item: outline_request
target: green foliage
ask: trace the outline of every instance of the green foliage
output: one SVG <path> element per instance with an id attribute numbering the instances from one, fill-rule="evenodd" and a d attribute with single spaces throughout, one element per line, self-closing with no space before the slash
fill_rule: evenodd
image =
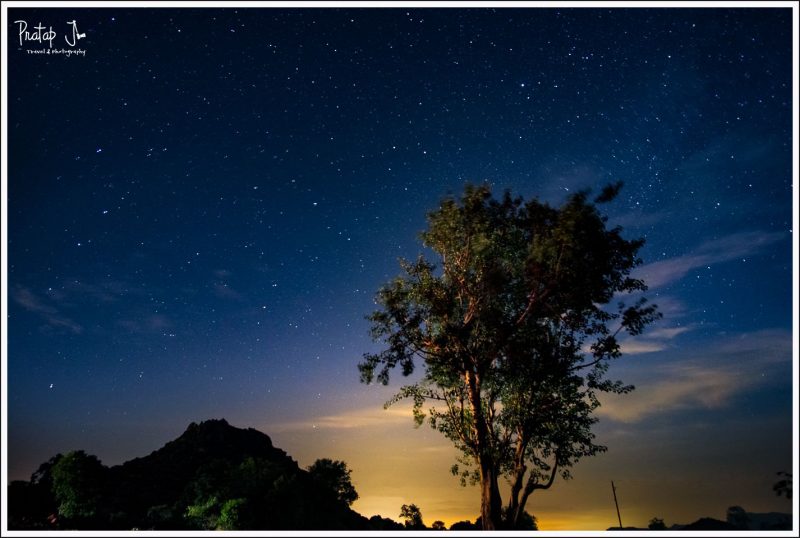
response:
<path id="1" fill-rule="evenodd" d="M 217 521 L 217 530 L 239 530 L 248 528 L 245 524 L 245 516 L 244 509 L 248 500 L 241 498 L 227 500 L 222 506 L 220 515 Z"/>
<path id="2" fill-rule="evenodd" d="M 462 487 L 466 487 L 468 484 L 474 486 L 480 482 L 480 473 L 479 469 L 472 466 L 472 462 L 467 455 L 460 455 L 456 456 L 458 463 L 453 464 L 450 470 L 453 475 L 458 477 Z"/>
<path id="3" fill-rule="evenodd" d="M 213 460 L 198 469 L 194 478 L 186 488 L 184 499 L 192 499 L 185 512 L 186 522 L 194 529 L 225 529 L 229 530 L 255 528 L 289 528 L 308 518 L 305 514 L 308 504 L 303 491 L 303 485 L 297 481 L 296 474 L 272 461 L 261 458 L 247 457 L 239 465 L 223 460 Z M 255 515 L 252 511 L 252 505 L 258 505 L 262 508 Z"/>
<path id="4" fill-rule="evenodd" d="M 349 505 L 358 499 L 358 495 L 351 481 L 351 470 L 347 469 L 346 462 L 324 458 L 318 459 L 308 468 L 311 477 L 323 486 L 333 492 L 338 500 Z"/>
<path id="5" fill-rule="evenodd" d="M 186 517 L 192 527 L 199 529 L 206 529 L 210 530 L 216 528 L 220 506 L 217 496 L 212 496 L 199 503 L 188 506 L 186 510 Z"/>
<path id="6" fill-rule="evenodd" d="M 53 492 L 58 503 L 58 509 L 59 515 L 70 520 L 85 520 L 98 517 L 102 509 L 102 497 L 107 470 L 95 456 L 87 454 L 83 451 L 73 451 L 60 458 L 52 467 L 52 484 Z"/>
<path id="7" fill-rule="evenodd" d="M 400 517 L 404 520 L 404 525 L 407 530 L 421 530 L 426 528 L 423 522 L 422 515 L 420 509 L 414 504 L 407 505 L 403 504 L 401 507 Z"/>
<path id="8" fill-rule="evenodd" d="M 654 517 L 650 521 L 648 525 L 648 529 L 653 530 L 666 530 L 667 528 L 665 524 L 663 519 L 658 518 Z"/>
<path id="9" fill-rule="evenodd" d="M 405 377 L 421 364 L 425 372 L 420 382 L 402 388 L 385 406 L 403 399 L 412 399 L 414 420 L 418 425 L 426 422 L 451 440 L 464 456 L 452 470 L 464 484 L 477 478 L 495 485 L 491 488 L 483 487 L 482 514 L 487 514 L 488 490 L 499 508 L 498 475 L 505 475 L 512 484 L 507 526 L 514 527 L 532 490 L 549 488 L 556 475 L 569 479 L 570 469 L 581 457 L 594 455 L 607 449 L 594 442 L 593 426 L 598 392 L 628 393 L 634 387 L 604 378 L 609 361 L 620 357 L 619 334 L 638 335 L 661 314 L 643 298 L 610 306 L 612 300 L 647 290 L 644 282 L 630 277 L 631 272 L 641 261 L 636 255 L 644 241 L 623 239 L 620 227 L 608 229 L 595 204 L 587 202 L 588 191 L 574 194 L 558 209 L 534 199 L 526 202 L 507 193 L 499 200 L 493 199 L 489 187 L 468 185 L 462 199 L 447 198 L 428 217 L 429 228 L 421 234 L 424 244 L 438 255 L 438 265 L 420 256 L 415 262 L 400 261 L 404 274 L 383 287 L 376 298 L 380 308 L 369 316 L 372 337 L 386 345 L 385 351 L 365 355 L 359 366 L 362 381 L 388 384 L 390 371 L 398 366 Z M 621 184 L 606 187 L 594 203 L 608 203 L 618 194 Z M 500 523 L 499 510 L 491 509 L 491 527 Z"/>

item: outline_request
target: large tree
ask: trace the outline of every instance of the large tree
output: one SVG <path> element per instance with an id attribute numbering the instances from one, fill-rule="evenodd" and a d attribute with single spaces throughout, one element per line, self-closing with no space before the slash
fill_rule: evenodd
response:
<path id="1" fill-rule="evenodd" d="M 421 511 L 417 505 L 413 504 L 408 505 L 404 504 L 401 507 L 400 517 L 404 519 L 405 528 L 411 530 L 422 530 L 426 529 L 422 516 Z"/>
<path id="2" fill-rule="evenodd" d="M 344 461 L 334 460 L 323 458 L 315 461 L 308 469 L 313 479 L 317 481 L 334 494 L 336 499 L 350 506 L 359 496 L 351 480 L 351 472 Z"/>
<path id="3" fill-rule="evenodd" d="M 570 469 L 579 459 L 605 450 L 591 433 L 598 392 L 626 393 L 634 388 L 604 378 L 610 360 L 620 356 L 619 332 L 636 335 L 661 314 L 642 297 L 626 305 L 621 298 L 646 291 L 645 283 L 629 276 L 641 260 L 636 256 L 644 240 L 624 240 L 619 227 L 609 229 L 597 206 L 615 198 L 622 184 L 609 185 L 591 202 L 587 191 L 571 195 L 560 208 L 533 199 L 526 201 L 507 192 L 497 201 L 488 186 L 468 186 L 461 199 L 447 198 L 428 217 L 429 228 L 420 235 L 425 245 L 438 256 L 437 265 L 420 256 L 416 262 L 400 261 L 405 273 L 381 289 L 376 299 L 380 308 L 370 316 L 372 337 L 387 347 L 380 353 L 366 354 L 359 366 L 362 381 L 388 383 L 390 370 L 398 365 L 407 377 L 420 362 L 425 373 L 417 383 L 403 388 L 386 406 L 405 398 L 413 399 L 413 413 L 418 425 L 426 420 L 453 442 L 463 455 L 452 471 L 466 481 L 481 483 L 481 522 L 484 529 L 517 528 L 521 524 L 526 503 L 533 490 L 550 488 L 557 475 L 570 478 Z M 504 475 L 512 485 L 508 502 L 504 509 L 497 480 Z"/>
<path id="4" fill-rule="evenodd" d="M 69 452 L 53 465 L 51 473 L 53 492 L 59 504 L 58 509 L 59 515 L 74 524 L 85 526 L 102 525 L 107 508 L 103 501 L 108 479 L 108 468 L 104 466 L 96 456 L 86 454 L 83 450 Z"/>

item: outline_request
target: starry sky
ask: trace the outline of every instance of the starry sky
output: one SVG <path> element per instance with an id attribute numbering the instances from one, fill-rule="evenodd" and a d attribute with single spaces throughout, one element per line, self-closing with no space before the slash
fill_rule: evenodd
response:
<path id="1" fill-rule="evenodd" d="M 609 481 L 616 483 L 623 524 L 645 526 L 652 517 L 685 524 L 705 515 L 721 519 L 732 504 L 753 512 L 792 511 L 792 503 L 772 493 L 777 471 L 792 470 L 792 13 L 790 9 L 554 9 L 445 9 L 148 9 L 8 9 L 7 357 L 8 479 L 24 479 L 55 453 L 84 448 L 110 466 L 146 454 L 179 435 L 191 421 L 225 417 L 234 426 L 258 428 L 305 466 L 324 456 L 347 461 L 360 496 L 354 510 L 399 519 L 400 504 L 417 503 L 427 523 L 476 518 L 480 491 L 461 487 L 449 471 L 455 453 L 446 440 L 427 427 L 414 429 L 408 408 L 381 408 L 403 381 L 398 374 L 387 387 L 361 385 L 356 366 L 363 353 L 377 351 L 365 320 L 378 287 L 399 273 L 398 257 L 416 258 L 426 213 L 470 181 L 559 204 L 574 191 L 623 180 L 623 192 L 606 210 L 629 238 L 644 237 L 642 276 L 665 317 L 638 338 L 627 341 L 610 374 L 638 386 L 631 396 L 604 399 L 595 431 L 609 452 L 577 464 L 574 479 L 532 496 L 528 506 L 542 529 L 604 529 L 617 523 Z M 75 19 L 85 56 L 27 54 L 48 45 L 29 41 L 20 46 L 16 19 L 54 27 L 58 49 Z"/>

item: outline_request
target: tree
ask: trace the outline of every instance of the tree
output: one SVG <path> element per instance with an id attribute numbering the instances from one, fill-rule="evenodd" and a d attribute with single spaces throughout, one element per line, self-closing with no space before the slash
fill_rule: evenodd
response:
<path id="1" fill-rule="evenodd" d="M 793 474 L 783 471 L 779 471 L 776 475 L 783 477 L 777 482 L 773 486 L 773 491 L 779 496 L 785 496 L 785 498 L 791 500 L 792 496 L 793 488 Z"/>
<path id="2" fill-rule="evenodd" d="M 59 515 L 69 520 L 81 521 L 85 524 L 97 523 L 101 516 L 107 469 L 96 456 L 88 455 L 83 451 L 72 451 L 57 460 L 51 471 L 53 492 L 58 503 L 58 509 Z"/>
<path id="3" fill-rule="evenodd" d="M 474 524 L 468 520 L 464 520 L 452 524 L 449 530 L 455 530 L 459 531 L 468 530 L 480 530 L 480 527 L 476 524 Z"/>
<path id="4" fill-rule="evenodd" d="M 404 524 L 406 529 L 417 530 L 425 529 L 420 509 L 414 504 L 409 505 L 403 504 L 401 507 L 400 517 L 404 519 Z"/>
<path id="5" fill-rule="evenodd" d="M 727 523 L 738 529 L 743 529 L 745 530 L 749 528 L 749 517 L 746 511 L 740 506 L 732 506 L 727 509 L 726 518 Z"/>
<path id="6" fill-rule="evenodd" d="M 333 460 L 325 458 L 318 459 L 307 469 L 312 477 L 335 494 L 337 499 L 347 504 L 349 507 L 359 496 L 351 481 L 351 472 L 344 461 Z"/>
<path id="7" fill-rule="evenodd" d="M 43 529 L 52 528 L 57 521 L 58 503 L 53 492 L 53 486 L 52 469 L 64 455 L 58 454 L 43 464 L 32 474 L 29 482 L 19 481 L 13 481 L 9 484 L 8 493 L 8 505 L 9 529 Z"/>
<path id="8" fill-rule="evenodd" d="M 516 528 L 531 492 L 551 487 L 557 474 L 568 480 L 571 467 L 581 458 L 607 449 L 595 443 L 591 430 L 598 392 L 628 393 L 633 387 L 603 378 L 610 360 L 620 356 L 619 332 L 637 335 L 661 314 L 642 297 L 627 306 L 621 300 L 614 309 L 607 306 L 613 299 L 647 290 L 643 281 L 629 277 L 631 270 L 642 262 L 636 255 L 644 240 L 623 240 L 620 227 L 608 229 L 596 206 L 614 199 L 622 184 L 608 186 L 590 203 L 587 190 L 573 195 L 558 209 L 534 199 L 526 202 L 507 193 L 495 201 L 488 186 L 468 186 L 462 199 L 447 198 L 428 217 L 429 228 L 420 235 L 425 245 L 438 255 L 438 266 L 421 256 L 414 262 L 400 260 L 404 273 L 379 291 L 376 301 L 380 308 L 370 316 L 372 337 L 386 345 L 385 351 L 365 355 L 359 366 L 362 382 L 388 384 L 390 371 L 398 365 L 405 377 L 413 373 L 418 362 L 425 368 L 421 381 L 403 388 L 385 406 L 406 398 L 412 399 L 414 419 L 419 426 L 426 420 L 453 442 L 463 455 L 451 471 L 466 482 L 481 484 L 481 520 L 484 529 Z M 502 475 L 511 481 L 511 492 L 504 518 L 498 480 Z"/>
<path id="9" fill-rule="evenodd" d="M 648 525 L 648 529 L 653 530 L 666 530 L 666 526 L 663 519 L 654 517 L 650 521 Z"/>
<path id="10" fill-rule="evenodd" d="M 446 530 L 446 526 L 444 522 L 440 520 L 437 520 L 432 523 L 431 528 L 433 530 Z"/>

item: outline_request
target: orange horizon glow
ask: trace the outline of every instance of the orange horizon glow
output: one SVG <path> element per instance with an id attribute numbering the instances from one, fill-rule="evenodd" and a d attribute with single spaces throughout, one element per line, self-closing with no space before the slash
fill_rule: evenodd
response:
<path id="1" fill-rule="evenodd" d="M 683 455 L 695 449 L 694 457 L 710 472 L 718 472 L 713 467 L 724 465 L 724 460 L 712 451 L 700 453 L 684 439 L 667 432 L 654 432 L 651 439 L 632 438 L 628 424 L 622 423 L 598 434 L 599 440 L 609 446 L 609 452 L 581 460 L 572 470 L 573 480 L 557 479 L 551 489 L 537 492 L 528 499 L 526 510 L 537 518 L 539 530 L 573 530 L 604 531 L 619 524 L 609 481 L 615 480 L 623 526 L 646 528 L 652 518 L 662 518 L 667 526 L 690 523 L 704 516 L 724 520 L 728 506 L 740 505 L 750 512 L 792 512 L 791 503 L 776 497 L 771 490 L 773 475 L 738 477 L 730 476 L 724 480 L 707 481 L 693 468 L 683 468 Z M 263 430 L 272 432 L 273 441 L 306 468 L 317 458 L 326 457 L 345 461 L 352 472 L 351 478 L 360 496 L 351 508 L 368 518 L 376 514 L 400 522 L 400 509 L 403 504 L 415 504 L 420 508 L 424 523 L 429 526 L 436 520 L 443 521 L 447 527 L 458 521 L 474 522 L 480 513 L 480 490 L 474 486 L 461 487 L 457 478 L 449 472 L 458 452 L 444 436 L 426 426 L 414 428 L 409 408 L 398 405 L 387 410 L 370 403 L 344 412 L 284 426 L 265 426 Z M 763 423 L 746 434 L 731 434 L 727 444 L 746 454 L 754 453 L 762 428 L 765 432 L 775 425 Z M 508 500 L 509 486 L 503 479 L 500 485 L 504 504 Z M 687 423 L 683 427 L 687 431 L 696 427 Z"/>

